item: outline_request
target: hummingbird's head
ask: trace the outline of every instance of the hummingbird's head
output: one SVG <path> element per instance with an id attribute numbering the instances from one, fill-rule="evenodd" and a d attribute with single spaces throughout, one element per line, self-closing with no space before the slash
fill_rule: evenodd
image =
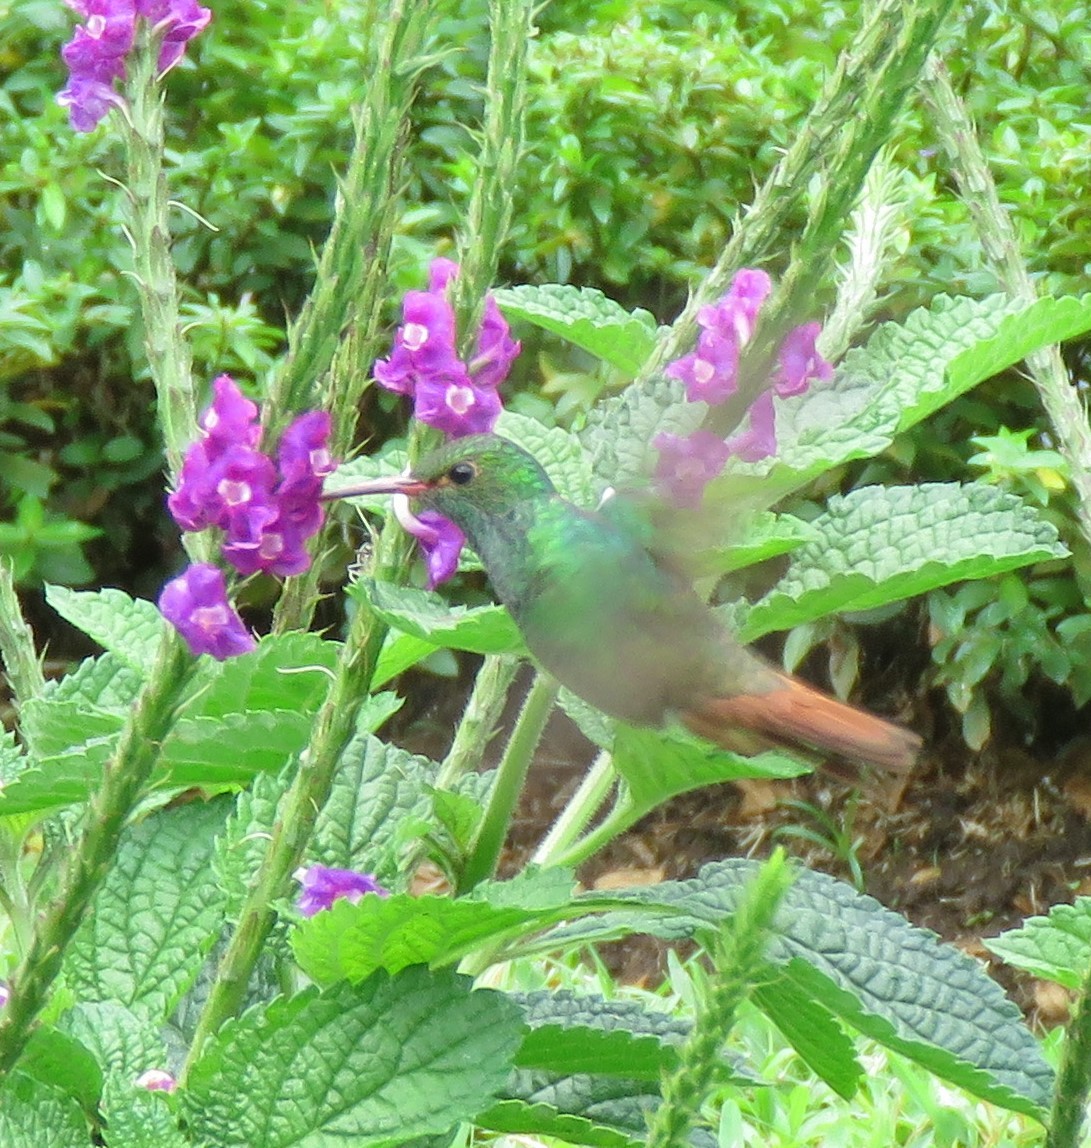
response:
<path id="1" fill-rule="evenodd" d="M 491 434 L 481 434 L 453 440 L 426 455 L 413 468 L 410 474 L 377 479 L 326 493 L 325 499 L 380 494 L 406 495 L 418 510 L 431 509 L 454 521 L 469 537 L 480 536 L 482 528 L 499 519 L 510 520 L 518 516 L 521 507 L 529 506 L 536 498 L 553 494 L 553 484 L 533 456 L 510 441 Z"/>

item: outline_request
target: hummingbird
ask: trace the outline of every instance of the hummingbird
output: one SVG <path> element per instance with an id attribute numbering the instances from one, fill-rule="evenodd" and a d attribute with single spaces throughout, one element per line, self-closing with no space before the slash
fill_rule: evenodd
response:
<path id="1" fill-rule="evenodd" d="M 780 670 L 738 641 L 683 574 L 655 551 L 623 511 L 611 512 L 611 501 L 596 510 L 585 510 L 562 498 L 539 462 L 526 450 L 495 434 L 478 434 L 455 439 L 422 458 L 407 475 L 382 478 L 327 494 L 326 498 L 387 493 L 405 495 L 418 510 L 434 510 L 456 524 L 482 562 L 496 596 L 509 609 L 532 655 L 558 682 L 607 715 L 636 726 L 661 728 L 676 718 L 692 732 L 728 750 L 750 755 L 777 746 L 875 767 L 897 776 L 910 772 L 922 743 L 914 733 L 839 701 Z"/>

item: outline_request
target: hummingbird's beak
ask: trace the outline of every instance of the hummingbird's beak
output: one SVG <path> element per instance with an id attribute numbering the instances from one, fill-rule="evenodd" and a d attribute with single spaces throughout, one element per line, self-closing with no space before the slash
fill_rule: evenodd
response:
<path id="1" fill-rule="evenodd" d="M 392 475 L 330 490 L 324 490 L 320 497 L 320 501 L 331 501 L 337 499 L 386 494 L 403 495 L 411 498 L 416 497 L 429 489 L 429 484 L 408 475 Z"/>

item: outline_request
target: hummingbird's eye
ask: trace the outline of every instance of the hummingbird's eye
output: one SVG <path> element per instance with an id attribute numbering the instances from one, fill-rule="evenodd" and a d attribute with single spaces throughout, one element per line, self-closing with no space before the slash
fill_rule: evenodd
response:
<path id="1" fill-rule="evenodd" d="M 457 485 L 465 485 L 472 481 L 476 474 L 476 468 L 471 462 L 460 462 L 453 465 L 446 474 L 451 482 Z"/>

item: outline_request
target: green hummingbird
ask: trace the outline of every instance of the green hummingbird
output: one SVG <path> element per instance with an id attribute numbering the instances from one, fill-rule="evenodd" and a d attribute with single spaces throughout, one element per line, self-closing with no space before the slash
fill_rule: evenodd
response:
<path id="1" fill-rule="evenodd" d="M 780 746 L 827 754 L 902 775 L 912 768 L 921 744 L 917 735 L 843 703 L 791 677 L 741 645 L 685 578 L 647 545 L 641 531 L 608 504 L 596 511 L 583 510 L 562 497 L 536 458 L 515 444 L 491 433 L 455 439 L 422 459 L 408 475 L 380 479 L 328 494 L 327 498 L 386 493 L 407 495 L 418 510 L 432 510 L 455 522 L 480 558 L 497 597 L 509 609 L 535 659 L 563 685 L 606 714 L 637 726 L 662 727 L 675 717 L 695 733 L 727 749 L 748 754 Z"/>

